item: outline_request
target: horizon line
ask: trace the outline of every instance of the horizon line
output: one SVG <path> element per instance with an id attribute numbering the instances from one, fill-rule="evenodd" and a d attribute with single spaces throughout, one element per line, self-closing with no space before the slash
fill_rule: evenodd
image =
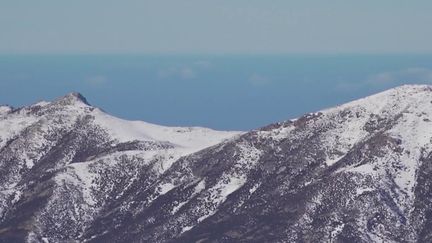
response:
<path id="1" fill-rule="evenodd" d="M 174 53 L 164 52 L 55 52 L 51 53 L 47 52 L 9 53 L 1 53 L 0 51 L 0 56 L 4 57 L 7 56 L 354 56 L 393 56 L 414 55 L 419 56 L 423 55 L 425 56 L 432 55 L 432 51 L 430 52 L 277 52 L 221 52 L 178 52 Z"/>

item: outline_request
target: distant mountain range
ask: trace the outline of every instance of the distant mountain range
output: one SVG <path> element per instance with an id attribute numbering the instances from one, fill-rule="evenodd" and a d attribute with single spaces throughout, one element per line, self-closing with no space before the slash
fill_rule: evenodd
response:
<path id="1" fill-rule="evenodd" d="M 432 86 L 420 85 L 406 85 L 339 106 L 247 132 L 224 132 L 198 127 L 165 127 L 138 121 L 128 121 L 116 118 L 89 104 L 83 96 L 73 92 L 52 102 L 41 102 L 17 109 L 7 106 L 0 106 L 0 242 L 432 242 Z"/>

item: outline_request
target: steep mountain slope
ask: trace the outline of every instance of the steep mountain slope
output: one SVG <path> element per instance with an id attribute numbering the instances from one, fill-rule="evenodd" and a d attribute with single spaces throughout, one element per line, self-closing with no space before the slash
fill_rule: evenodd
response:
<path id="1" fill-rule="evenodd" d="M 2 196 L 7 199 L 3 207 L 0 229 L 0 238 L 11 241 L 25 239 L 32 242 L 77 240 L 87 242 L 379 242 L 432 242 L 432 87 L 419 85 L 400 87 L 343 105 L 241 134 L 212 132 L 204 135 L 201 128 L 192 137 L 200 137 L 202 146 L 196 147 L 196 142 L 186 143 L 184 137 L 174 139 L 170 133 L 165 136 L 157 129 L 129 125 L 131 134 L 117 130 L 120 126 L 109 119 L 99 123 L 95 110 L 89 112 L 93 118 L 75 124 L 71 130 L 61 115 L 62 125 L 54 132 L 50 129 L 32 125 L 34 120 L 15 117 L 7 107 L 1 108 L 3 138 L 0 162 L 1 170 L 6 172 L 6 177 L 1 176 Z M 139 136 L 138 141 L 128 142 L 133 136 Z M 94 109 L 86 104 L 85 109 Z M 214 136 L 218 139 L 208 140 Z"/>
<path id="2" fill-rule="evenodd" d="M 432 242 L 431 218 L 432 194 L 431 186 L 432 138 L 432 88 L 428 86 L 404 86 L 321 112 L 306 115 L 298 119 L 275 124 L 244 134 L 237 138 L 180 159 L 154 184 L 141 190 L 130 190 L 119 206 L 101 213 L 95 223 L 87 229 L 84 238 L 96 242 L 111 241 L 163 242 L 167 241 L 186 242 L 397 242 Z M 160 187 L 170 189 L 159 192 Z"/>
<path id="3" fill-rule="evenodd" d="M 204 128 L 163 127 L 143 122 L 126 121 L 110 116 L 99 109 L 90 106 L 80 94 L 72 93 L 53 102 L 40 102 L 31 106 L 18 109 L 2 106 L 0 113 L 0 241 L 10 242 L 14 240 L 21 242 L 25 239 L 36 242 L 46 240 L 53 242 L 69 239 L 77 239 L 99 211 L 119 197 L 140 178 L 157 178 L 162 174 L 180 157 L 213 145 L 238 134 L 237 132 L 219 132 Z"/>

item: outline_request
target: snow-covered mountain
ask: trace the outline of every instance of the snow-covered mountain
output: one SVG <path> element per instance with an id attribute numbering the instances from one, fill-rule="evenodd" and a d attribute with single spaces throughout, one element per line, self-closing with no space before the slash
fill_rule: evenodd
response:
<path id="1" fill-rule="evenodd" d="M 421 85 L 403 86 L 333 108 L 306 115 L 297 119 L 278 123 L 245 133 L 233 132 L 220 132 L 202 128 L 174 128 L 121 120 L 89 105 L 80 94 L 71 94 L 52 102 L 43 102 L 19 109 L 4 106 L 0 108 L 0 237 L 3 242 L 271 242 L 432 242 L 432 87 Z"/>
<path id="2" fill-rule="evenodd" d="M 141 179 L 159 178 L 177 160 L 181 157 L 214 145 L 239 134 L 239 132 L 222 132 L 200 127 L 163 127 L 139 121 L 128 121 L 116 118 L 88 104 L 84 97 L 77 93 L 72 93 L 52 102 L 40 102 L 30 106 L 16 109 L 6 106 L 0 106 L 0 238 L 10 243 L 11 239 L 34 241 L 46 240 L 53 242 L 69 239 L 79 239 L 84 230 L 94 219 L 98 212 L 117 199 L 121 198 L 128 189 L 136 187 Z"/>

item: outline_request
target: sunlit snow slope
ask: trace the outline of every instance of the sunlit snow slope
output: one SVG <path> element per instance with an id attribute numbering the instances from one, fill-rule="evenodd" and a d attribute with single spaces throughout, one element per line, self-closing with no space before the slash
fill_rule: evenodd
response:
<path id="1" fill-rule="evenodd" d="M 305 115 L 297 119 L 277 123 L 245 133 L 219 132 L 201 128 L 167 128 L 140 122 L 129 122 L 112 117 L 88 105 L 80 95 L 72 94 L 51 103 L 42 103 L 17 110 L 5 106 L 0 108 L 0 192 L 0 239 L 6 242 L 63 242 L 67 241 L 90 242 L 432 242 L 432 87 L 424 85 L 403 86 L 336 107 Z"/>
<path id="2" fill-rule="evenodd" d="M 170 168 L 173 162 L 183 156 L 214 145 L 239 134 L 239 132 L 224 132 L 198 127 L 164 127 L 140 121 L 127 121 L 112 116 L 88 104 L 85 98 L 77 93 L 71 93 L 52 102 L 39 102 L 33 105 L 17 109 L 7 106 L 0 106 L 0 221 L 9 225 L 0 230 L 0 236 L 16 235 L 20 239 L 42 241 L 41 232 L 47 232 L 54 237 L 46 238 L 58 240 L 78 237 L 86 223 L 92 220 L 96 214 L 111 197 L 120 197 L 122 192 L 134 183 L 138 176 L 143 173 L 149 176 L 157 176 Z M 19 223 L 14 221 L 20 217 Z"/>

